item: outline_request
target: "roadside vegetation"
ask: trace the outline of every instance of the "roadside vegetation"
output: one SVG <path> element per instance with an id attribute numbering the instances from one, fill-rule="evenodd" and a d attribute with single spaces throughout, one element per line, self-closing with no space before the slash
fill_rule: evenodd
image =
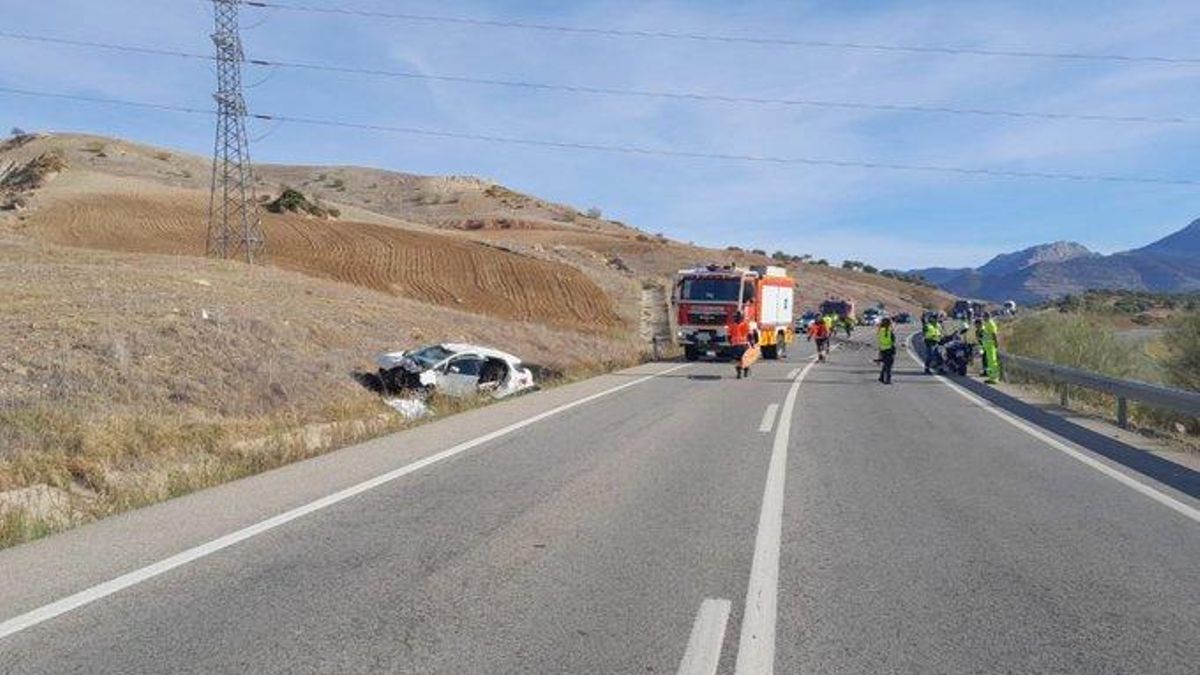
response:
<path id="1" fill-rule="evenodd" d="M 407 426 L 376 391 L 359 383 L 374 371 L 373 356 L 383 351 L 449 339 L 499 345 L 541 366 L 539 385 L 548 386 L 638 362 L 643 356 L 638 343 L 527 324 L 508 323 L 281 270 L 193 258 L 89 252 L 0 237 L 0 293 L 5 299 L 5 321 L 0 323 L 0 546 L 7 546 L 96 519 L 279 466 Z M 491 401 L 443 399 L 431 403 L 439 416 Z"/>
<path id="2" fill-rule="evenodd" d="M 1106 293 L 1061 300 L 1054 309 L 1044 309 L 1026 314 L 1002 327 L 1003 348 L 1012 353 L 1113 377 L 1200 391 L 1200 313 L 1192 309 L 1188 298 L 1157 299 L 1155 307 L 1142 302 L 1147 299 L 1119 293 Z M 1200 449 L 1200 420 L 1165 411 L 1153 409 L 1130 401 L 1130 424 L 1144 432 L 1171 437 L 1192 449 Z M 1069 392 L 1072 404 L 1110 418 L 1116 402 L 1109 395 L 1073 388 Z M 1130 317 L 1167 305 L 1177 308 L 1156 320 L 1162 330 L 1149 330 L 1128 323 Z M 1014 371 L 1005 374 L 1012 381 L 1037 386 L 1050 394 L 1057 393 L 1059 385 L 1039 380 L 1026 373 Z M 1125 307 L 1127 311 L 1113 310 L 1117 305 Z"/>

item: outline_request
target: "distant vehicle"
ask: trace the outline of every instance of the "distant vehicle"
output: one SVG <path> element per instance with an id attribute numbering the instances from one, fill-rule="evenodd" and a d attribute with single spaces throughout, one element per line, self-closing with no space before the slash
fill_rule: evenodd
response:
<path id="1" fill-rule="evenodd" d="M 1003 305 L 1002 313 L 1009 316 L 1014 316 L 1017 312 L 1017 307 L 1016 302 L 1012 300 L 1007 300 Z"/>
<path id="2" fill-rule="evenodd" d="M 980 317 L 987 309 L 986 303 L 978 301 L 960 299 L 955 302 L 950 312 L 950 316 L 957 320 L 969 320 Z"/>
<path id="3" fill-rule="evenodd" d="M 894 318 L 895 323 L 900 324 L 907 324 L 911 322 L 911 315 L 906 312 L 902 312 L 897 314 Z"/>
<path id="4" fill-rule="evenodd" d="M 821 315 L 832 315 L 843 320 L 853 320 L 855 316 L 855 304 L 853 300 L 847 299 L 838 299 L 832 298 L 822 302 L 818 310 Z"/>
<path id="5" fill-rule="evenodd" d="M 692 361 L 704 356 L 727 357 L 733 354 L 728 335 L 736 312 L 741 311 L 757 328 L 762 357 L 768 359 L 778 359 L 794 340 L 793 312 L 795 282 L 781 266 L 753 266 L 747 269 L 735 265 L 710 265 L 678 272 L 672 301 L 677 308 L 678 337 L 684 348 L 685 359 Z"/>
<path id="6" fill-rule="evenodd" d="M 795 327 L 797 332 L 806 332 L 811 323 L 817 320 L 821 317 L 820 313 L 812 310 L 809 310 L 796 320 Z"/>
<path id="7" fill-rule="evenodd" d="M 468 344 L 446 343 L 425 346 L 416 349 L 382 354 L 375 359 L 384 389 L 393 392 L 410 392 L 424 395 L 435 392 L 457 397 L 462 397 L 480 393 L 500 398 L 534 388 L 534 378 L 518 357 L 495 349 Z"/>
<path id="8" fill-rule="evenodd" d="M 863 312 L 858 321 L 859 325 L 868 326 L 874 326 L 878 325 L 886 314 L 882 310 L 875 308 L 868 308 Z"/>

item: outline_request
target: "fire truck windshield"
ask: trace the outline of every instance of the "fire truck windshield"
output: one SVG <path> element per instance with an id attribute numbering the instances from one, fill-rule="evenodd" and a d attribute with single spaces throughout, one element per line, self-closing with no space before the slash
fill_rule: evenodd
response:
<path id="1" fill-rule="evenodd" d="M 739 298 L 740 283 L 738 279 L 732 278 L 693 278 L 683 280 L 681 298 L 686 301 L 708 301 L 737 302 Z"/>

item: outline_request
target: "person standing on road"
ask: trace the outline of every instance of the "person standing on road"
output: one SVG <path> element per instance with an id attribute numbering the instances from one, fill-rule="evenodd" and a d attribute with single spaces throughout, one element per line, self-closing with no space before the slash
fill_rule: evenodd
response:
<path id="1" fill-rule="evenodd" d="M 980 359 L 980 377 L 987 377 L 987 362 L 986 357 L 983 351 L 983 338 L 984 334 L 982 318 L 978 317 L 974 319 L 974 344 L 978 352 Z"/>
<path id="2" fill-rule="evenodd" d="M 814 321 L 809 325 L 808 334 L 808 339 L 816 342 L 816 348 L 819 361 L 825 361 L 829 350 L 829 345 L 830 331 L 824 321 Z"/>
<path id="3" fill-rule="evenodd" d="M 889 385 L 892 383 L 892 373 L 896 352 L 896 338 L 890 318 L 886 317 L 881 321 L 877 332 L 877 336 L 881 369 L 878 382 Z"/>
<path id="4" fill-rule="evenodd" d="M 736 378 L 741 380 L 743 376 L 749 377 L 750 372 L 748 365 L 743 365 L 743 359 L 751 347 L 751 341 L 753 332 L 751 322 L 739 311 L 734 314 L 734 322 L 730 329 L 730 343 L 735 361 Z"/>
<path id="5" fill-rule="evenodd" d="M 986 376 L 985 383 L 990 384 L 997 384 L 1000 376 L 1000 366 L 998 354 L 998 325 L 989 312 L 984 312 L 982 324 L 982 335 L 981 346 L 983 351 L 986 370 Z"/>
<path id="6" fill-rule="evenodd" d="M 931 313 L 926 315 L 925 322 L 923 329 L 923 336 L 925 348 L 924 374 L 932 374 L 931 367 L 934 364 L 938 346 L 942 336 L 940 324 L 936 314 Z"/>

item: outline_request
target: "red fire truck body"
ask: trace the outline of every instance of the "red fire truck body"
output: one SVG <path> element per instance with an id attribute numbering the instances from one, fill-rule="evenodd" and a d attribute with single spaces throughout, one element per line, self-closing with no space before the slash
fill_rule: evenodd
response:
<path id="1" fill-rule="evenodd" d="M 732 353 L 729 337 L 735 314 L 740 310 L 756 329 L 763 358 L 778 359 L 794 340 L 793 313 L 795 282 L 782 267 L 770 266 L 740 267 L 709 265 L 680 271 L 677 276 L 673 298 L 677 311 L 678 337 L 688 360 L 695 360 L 703 356 L 726 357 Z"/>

